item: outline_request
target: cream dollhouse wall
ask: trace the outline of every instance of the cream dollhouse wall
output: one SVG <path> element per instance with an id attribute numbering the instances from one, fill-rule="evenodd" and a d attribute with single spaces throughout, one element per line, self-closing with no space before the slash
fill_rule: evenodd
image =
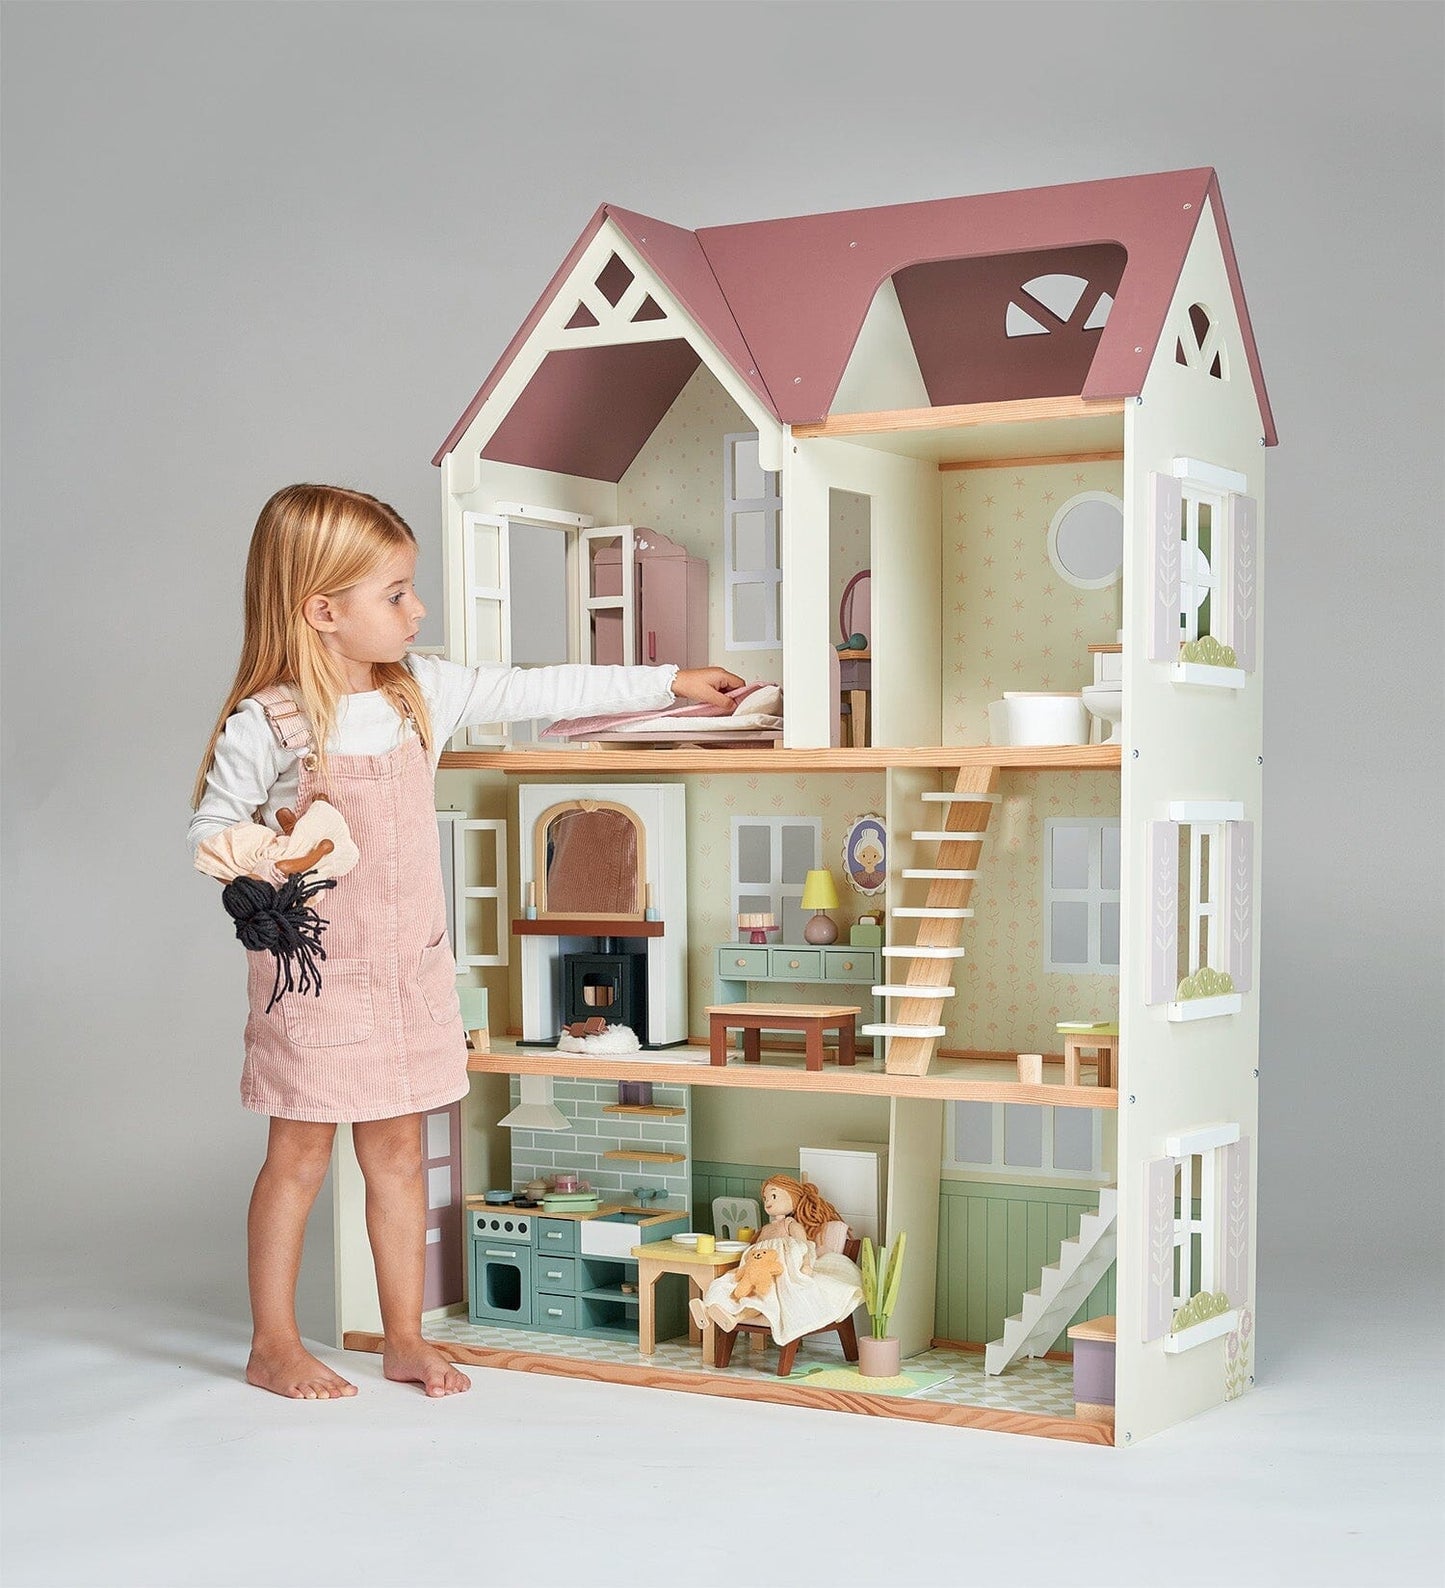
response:
<path id="1" fill-rule="evenodd" d="M 835 626 L 828 580 L 817 575 L 829 565 L 829 491 L 845 491 L 869 497 L 875 555 L 871 582 L 873 646 L 871 707 L 874 745 L 929 745 L 941 742 L 941 640 L 939 610 L 939 474 L 933 463 L 825 438 L 788 437 L 783 456 L 783 564 L 785 741 L 790 748 L 828 747 L 835 710 L 828 660 Z"/>
<path id="2" fill-rule="evenodd" d="M 723 537 L 723 437 L 728 434 L 751 431 L 755 427 L 704 364 L 699 366 L 617 485 L 617 521 L 653 528 L 708 562 L 709 575 L 708 659 L 716 665 L 724 666 L 750 681 L 780 682 L 783 655 L 779 649 L 726 648 L 724 601 L 726 565 Z"/>
<path id="3" fill-rule="evenodd" d="M 1262 429 L 1211 214 L 1206 206 L 1183 269 L 1163 339 L 1155 351 L 1140 402 L 1126 407 L 1125 703 L 1122 780 L 1124 949 L 1120 991 L 1121 1093 L 1119 1116 L 1119 1254 L 1117 1268 L 1117 1439 L 1131 1443 L 1225 1399 L 1226 1340 L 1216 1339 L 1178 1355 L 1165 1355 L 1161 1339 L 1144 1345 L 1146 1165 L 1164 1156 L 1166 1134 L 1235 1121 L 1253 1148 L 1257 1141 L 1259 975 L 1257 931 L 1251 984 L 1238 1015 L 1170 1024 L 1164 1005 L 1146 1006 L 1147 823 L 1165 819 L 1170 799 L 1242 800 L 1246 819 L 1260 820 L 1263 673 L 1258 660 L 1242 691 L 1210 690 L 1171 683 L 1167 664 L 1148 660 L 1146 642 L 1151 597 L 1147 525 L 1150 472 L 1170 473 L 1176 455 L 1196 458 L 1243 473 L 1265 523 Z M 1221 381 L 1175 363 L 1175 338 L 1187 325 L 1187 309 L 1202 302 L 1224 330 L 1230 379 Z M 1249 1308 L 1253 1308 L 1254 1231 L 1250 1228 Z M 1252 1149 L 1249 1208 L 1256 1206 Z"/>

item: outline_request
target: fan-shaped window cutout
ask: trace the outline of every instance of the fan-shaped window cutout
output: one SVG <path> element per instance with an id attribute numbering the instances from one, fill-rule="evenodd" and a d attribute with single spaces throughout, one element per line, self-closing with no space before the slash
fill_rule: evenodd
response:
<path id="1" fill-rule="evenodd" d="M 595 285 L 611 306 L 615 308 L 634 279 L 633 273 L 617 255 L 613 254 L 596 279 Z"/>
<path id="2" fill-rule="evenodd" d="M 1113 303 L 1112 295 L 1101 291 L 1094 298 L 1089 280 L 1076 274 L 1051 273 L 1034 277 L 1023 283 L 1018 296 L 1025 302 L 1010 301 L 1006 310 L 1005 333 L 1008 338 L 1048 334 L 1052 330 L 1070 324 L 1084 302 L 1090 302 L 1091 306 L 1081 329 L 1089 331 L 1101 330 L 1106 322 Z M 1042 309 L 1059 325 L 1044 324 L 1032 311 Z"/>
<path id="3" fill-rule="evenodd" d="M 1006 314 L 1006 333 L 1009 338 L 1015 337 L 1047 334 L 1048 328 L 1040 323 L 1015 303 L 1009 303 Z"/>
<path id="4" fill-rule="evenodd" d="M 572 316 L 566 323 L 566 329 L 574 329 L 596 327 L 599 323 L 595 315 L 583 304 L 579 303 Z"/>
<path id="5" fill-rule="evenodd" d="M 1227 356 L 1223 343 L 1222 332 L 1205 305 L 1194 303 L 1188 310 L 1189 329 L 1176 339 L 1175 363 L 1205 372 L 1211 377 L 1222 380 L 1228 379 Z"/>

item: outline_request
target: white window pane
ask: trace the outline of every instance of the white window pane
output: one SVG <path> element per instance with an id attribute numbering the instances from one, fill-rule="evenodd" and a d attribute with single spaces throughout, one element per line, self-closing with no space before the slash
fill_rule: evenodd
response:
<path id="1" fill-rule="evenodd" d="M 1042 1167 L 1042 1140 L 1043 1108 L 1038 1105 L 1005 1104 L 1005 1139 L 1004 1162 L 1009 1167 L 1038 1168 Z"/>
<path id="2" fill-rule="evenodd" d="M 772 881 L 770 832 L 767 827 L 759 825 L 741 825 L 737 830 L 737 844 L 738 858 L 737 881 L 741 884 L 767 884 Z"/>
<path id="3" fill-rule="evenodd" d="M 757 499 L 767 494 L 766 479 L 759 465 L 759 448 L 757 436 L 749 436 L 733 443 L 733 498 L 740 500 L 750 500 Z"/>
<path id="4" fill-rule="evenodd" d="M 761 511 L 736 513 L 733 517 L 733 572 L 749 573 L 773 571 L 777 564 L 770 543 L 769 531 L 771 514 Z"/>
<path id="5" fill-rule="evenodd" d="M 1054 1109 L 1054 1130 L 1053 1167 L 1060 1172 L 1089 1173 L 1096 1167 L 1093 1162 L 1093 1114 L 1091 1110 L 1071 1108 Z"/>
<path id="6" fill-rule="evenodd" d="M 1056 964 L 1082 965 L 1088 963 L 1088 904 L 1081 901 L 1055 901 L 1051 906 L 1051 935 L 1050 952 L 1052 961 Z"/>
<path id="7" fill-rule="evenodd" d="M 781 881 L 788 884 L 803 884 L 808 871 L 816 866 L 816 831 L 811 825 L 806 827 L 796 826 L 784 826 L 781 831 Z"/>
<path id="8" fill-rule="evenodd" d="M 439 1226 L 427 1229 L 426 1234 L 426 1245 L 440 1244 L 442 1239 L 442 1231 Z"/>
<path id="9" fill-rule="evenodd" d="M 777 586 L 772 583 L 737 583 L 732 587 L 733 613 L 732 638 L 738 644 L 761 645 L 775 638 L 777 634 Z"/>
<path id="10" fill-rule="evenodd" d="M 444 1165 L 427 1170 L 428 1209 L 436 1209 L 449 1206 L 452 1200 L 452 1174 L 450 1165 Z"/>
<path id="11" fill-rule="evenodd" d="M 1086 889 L 1089 884 L 1089 830 L 1082 826 L 1059 824 L 1052 829 L 1051 864 L 1051 886 L 1057 889 Z"/>
<path id="12" fill-rule="evenodd" d="M 738 895 L 738 914 L 753 914 L 772 913 L 774 907 L 772 896 L 768 894 L 743 894 Z"/>
<path id="13" fill-rule="evenodd" d="M 1102 827 L 1102 860 L 1101 887 L 1106 890 L 1118 890 L 1121 885 L 1121 826 L 1107 823 Z"/>
<path id="14" fill-rule="evenodd" d="M 450 1157 L 450 1116 L 446 1111 L 428 1115 L 425 1120 L 426 1134 L 425 1156 L 429 1160 Z"/>
<path id="15" fill-rule="evenodd" d="M 979 1102 L 960 1102 L 955 1105 L 955 1161 L 959 1163 L 992 1165 L 992 1127 L 993 1105 Z"/>
<path id="16" fill-rule="evenodd" d="M 476 585 L 493 589 L 499 588 L 502 581 L 499 532 L 495 526 L 481 526 L 473 529 L 474 543 L 473 578 Z"/>
<path id="17" fill-rule="evenodd" d="M 1099 958 L 1102 965 L 1118 967 L 1119 961 L 1120 908 L 1118 903 L 1103 903 L 1100 907 L 1100 933 Z"/>

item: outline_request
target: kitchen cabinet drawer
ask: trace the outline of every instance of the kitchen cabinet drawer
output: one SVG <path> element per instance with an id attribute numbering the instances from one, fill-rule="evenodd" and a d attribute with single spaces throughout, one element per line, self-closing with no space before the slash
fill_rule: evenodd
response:
<path id="1" fill-rule="evenodd" d="M 877 972 L 874 951 L 866 948 L 826 949 L 823 954 L 824 967 L 823 972 L 825 979 L 851 982 L 859 984 L 870 983 L 876 978 Z"/>
<path id="2" fill-rule="evenodd" d="M 537 1249 L 540 1256 L 550 1253 L 574 1253 L 577 1249 L 577 1221 L 540 1218 L 536 1221 Z"/>
<path id="3" fill-rule="evenodd" d="M 574 1292 L 577 1288 L 577 1271 L 578 1263 L 576 1258 L 557 1256 L 546 1250 L 536 1253 L 534 1272 L 534 1282 L 538 1290 L 552 1292 Z"/>
<path id="4" fill-rule="evenodd" d="M 573 1331 L 578 1327 L 577 1302 L 576 1296 L 538 1293 L 533 1311 L 533 1325 L 540 1330 L 563 1331 Z"/>
<path id="5" fill-rule="evenodd" d="M 769 951 L 767 947 L 736 944 L 721 945 L 717 950 L 717 976 L 724 980 L 738 980 L 756 978 L 766 978 L 769 974 Z"/>
<path id="6" fill-rule="evenodd" d="M 775 947 L 769 950 L 769 976 L 775 979 L 788 980 L 819 980 L 822 975 L 822 955 L 820 950 Z"/>

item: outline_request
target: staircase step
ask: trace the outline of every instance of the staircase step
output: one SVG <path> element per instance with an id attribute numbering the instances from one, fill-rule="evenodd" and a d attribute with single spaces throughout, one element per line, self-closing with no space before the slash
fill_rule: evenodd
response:
<path id="1" fill-rule="evenodd" d="M 892 945 L 883 947 L 881 953 L 886 958 L 955 959 L 964 957 L 966 953 L 965 947 L 925 946 L 916 945 Z"/>
<path id="2" fill-rule="evenodd" d="M 927 869 L 905 868 L 901 875 L 906 879 L 937 880 L 976 880 L 980 874 L 978 870 L 952 869 Z"/>
<path id="3" fill-rule="evenodd" d="M 860 1034 L 868 1036 L 934 1038 L 945 1036 L 947 1027 L 941 1026 L 922 1026 L 885 1023 L 865 1025 L 859 1028 Z"/>
<path id="4" fill-rule="evenodd" d="M 923 792 L 921 798 L 924 802 L 935 803 L 988 804 L 995 805 L 1001 802 L 1000 793 L 966 792 L 947 791 L 949 792 Z"/>
<path id="5" fill-rule="evenodd" d="M 895 907 L 889 910 L 890 918 L 909 919 L 960 919 L 973 918 L 975 911 L 969 908 L 926 907 Z"/>
<path id="6" fill-rule="evenodd" d="M 987 835 L 982 831 L 914 831 L 911 836 L 915 842 L 983 842 Z"/>
<path id="7" fill-rule="evenodd" d="M 935 987 L 904 985 L 880 985 L 871 987 L 872 994 L 876 997 L 909 997 L 932 1000 L 943 999 L 956 996 L 956 989 L 951 986 L 943 987 Z"/>

